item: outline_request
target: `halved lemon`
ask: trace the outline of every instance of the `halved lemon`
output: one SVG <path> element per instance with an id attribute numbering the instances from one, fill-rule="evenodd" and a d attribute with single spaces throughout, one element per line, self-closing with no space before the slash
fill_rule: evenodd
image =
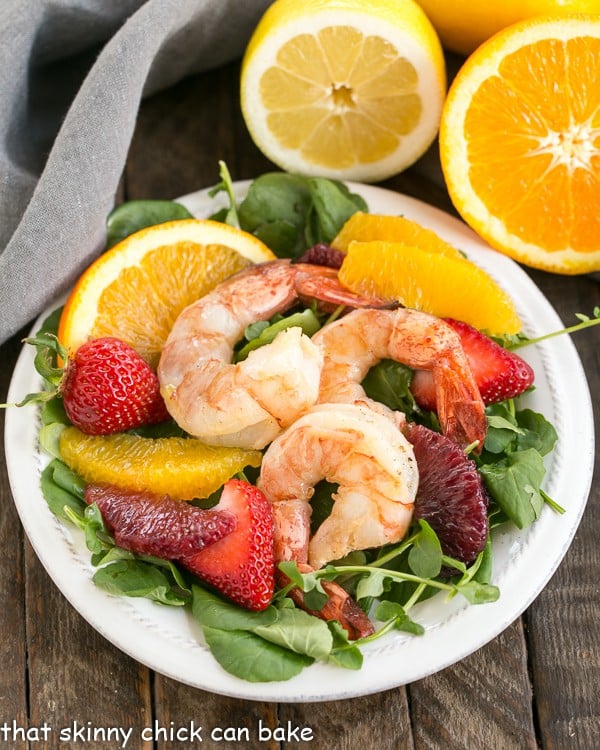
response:
<path id="1" fill-rule="evenodd" d="M 165 223 L 143 229 L 129 236 L 99 257 L 80 277 L 66 303 L 60 320 L 58 337 L 71 353 L 89 339 L 113 335 L 127 342 L 153 366 L 157 364 L 161 349 L 179 313 L 187 306 L 205 294 L 226 278 L 250 264 L 275 259 L 274 254 L 255 236 L 225 224 L 211 220 L 185 219 Z"/>
<path id="2" fill-rule="evenodd" d="M 379 180 L 401 171 L 419 158 L 433 141 L 437 133 L 446 84 L 444 59 L 439 40 L 425 13 L 413 0 L 307 0 L 277 0 L 267 10 L 252 36 L 243 59 L 241 77 L 241 107 L 248 129 L 257 146 L 276 164 L 285 170 L 302 174 L 368 181 Z"/>

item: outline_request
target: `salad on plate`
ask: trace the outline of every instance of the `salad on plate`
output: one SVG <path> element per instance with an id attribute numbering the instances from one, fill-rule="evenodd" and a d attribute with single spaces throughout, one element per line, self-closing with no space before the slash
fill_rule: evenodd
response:
<path id="1" fill-rule="evenodd" d="M 542 414 L 528 407 L 526 397 L 535 387 L 535 371 L 516 351 L 529 344 L 507 294 L 457 248 L 403 217 L 371 214 L 364 199 L 339 182 L 276 173 L 256 178 L 240 201 L 223 164 L 222 181 L 212 193 L 225 192 L 228 204 L 207 220 L 194 219 L 180 203 L 136 201 L 117 207 L 108 220 L 108 250 L 85 272 L 67 303 L 52 314 L 28 342 L 37 348 L 35 364 L 46 388 L 21 402 L 41 402 L 40 443 L 48 458 L 40 479 L 43 496 L 57 518 L 82 530 L 94 568 L 94 584 L 112 595 L 149 598 L 159 606 L 187 608 L 200 626 L 205 643 L 222 669 L 249 682 L 289 680 L 316 661 L 352 670 L 361 669 L 366 645 L 395 631 L 417 639 L 426 631 L 418 616 L 420 606 L 435 597 L 442 607 L 459 598 L 468 606 L 496 602 L 501 592 L 494 582 L 494 535 L 498 529 L 526 529 L 546 513 L 563 512 L 543 488 L 547 462 L 556 444 L 556 430 Z M 438 262 L 444 272 L 483 286 L 500 303 L 499 330 L 482 303 L 480 318 L 454 317 L 456 308 L 410 283 L 409 269 L 422 287 Z M 119 283 L 141 268 L 134 333 L 128 337 L 123 326 L 98 328 L 104 292 L 115 310 Z M 178 291 L 165 298 L 151 280 L 168 236 L 179 289 L 190 280 L 192 302 Z M 193 243 L 202 244 L 201 262 L 186 254 Z M 181 297 L 165 321 L 157 322 L 176 295 Z M 156 312 L 146 317 L 142 298 L 149 298 Z M 577 328 L 595 323 L 600 314 L 583 317 Z"/>

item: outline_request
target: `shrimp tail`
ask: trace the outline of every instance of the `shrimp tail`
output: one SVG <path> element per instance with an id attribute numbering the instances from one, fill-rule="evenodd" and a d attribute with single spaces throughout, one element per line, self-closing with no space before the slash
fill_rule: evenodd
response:
<path id="1" fill-rule="evenodd" d="M 345 306 L 349 308 L 379 308 L 392 309 L 397 307 L 397 302 L 375 296 L 366 296 L 355 293 L 342 285 L 338 278 L 336 269 L 299 263 L 293 266 L 297 273 L 295 282 L 298 295 L 301 300 L 308 301 L 315 299 L 328 305 L 330 310 L 340 306 Z"/>
<path id="2" fill-rule="evenodd" d="M 304 593 L 299 587 L 293 587 L 287 594 L 297 606 L 312 615 L 326 621 L 337 621 L 347 632 L 350 640 L 354 640 L 372 635 L 375 630 L 372 622 L 349 593 L 334 581 L 323 581 L 322 586 L 328 597 L 327 601 L 320 610 L 315 610 L 308 607 L 304 600 Z M 289 579 L 280 572 L 278 584 L 283 585 L 289 584 Z M 307 572 L 311 570 L 310 566 L 301 564 L 297 566 L 301 572 Z"/>
<path id="3" fill-rule="evenodd" d="M 445 435 L 462 447 L 466 447 L 475 443 L 474 453 L 479 454 L 483 447 L 487 429 L 487 423 L 484 404 L 480 396 L 478 388 L 470 372 L 457 373 L 455 369 L 449 367 L 442 362 L 434 367 L 434 379 L 436 383 L 436 395 L 438 415 Z"/>

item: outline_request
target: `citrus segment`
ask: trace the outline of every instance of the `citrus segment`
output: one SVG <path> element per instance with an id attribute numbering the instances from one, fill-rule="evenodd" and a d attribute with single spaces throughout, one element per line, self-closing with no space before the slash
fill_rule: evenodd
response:
<path id="1" fill-rule="evenodd" d="M 485 271 L 466 259 L 425 251 L 419 248 L 395 242 L 372 241 L 368 242 L 351 242 L 339 272 L 340 282 L 356 293 L 397 301 L 406 307 L 416 309 L 442 317 L 451 317 L 493 334 L 514 334 L 521 330 L 521 321 L 509 296 Z"/>
<path id="2" fill-rule="evenodd" d="M 594 61 L 600 57 L 600 15 L 532 20 L 508 28 L 480 47 L 469 59 L 453 83 L 443 112 L 440 139 L 441 162 L 450 195 L 462 217 L 493 247 L 527 265 L 567 275 L 600 270 L 600 71 Z"/>
<path id="3" fill-rule="evenodd" d="M 173 498 L 187 500 L 206 497 L 215 491 L 234 475 L 248 466 L 259 467 L 262 456 L 259 451 L 207 446 L 198 440 L 174 437 L 153 439 L 122 433 L 106 436 L 89 436 L 74 427 L 67 427 L 61 432 L 58 448 L 65 463 L 88 483 L 113 485 L 136 491 L 148 491 L 159 494 L 168 494 Z"/>
<path id="4" fill-rule="evenodd" d="M 431 252 L 436 252 L 455 257 L 463 257 L 462 253 L 456 248 L 445 241 L 434 232 L 403 216 L 370 214 L 362 212 L 357 212 L 349 218 L 331 244 L 335 249 L 346 252 L 350 243 L 354 241 L 362 242 L 376 240 L 384 240 L 390 242 L 398 242 L 416 247 Z"/>
<path id="5" fill-rule="evenodd" d="M 267 10 L 252 36 L 243 60 L 241 79 L 241 104 L 246 124 L 257 146 L 277 165 L 288 171 L 302 174 L 372 181 L 397 173 L 412 163 L 426 150 L 436 136 L 445 90 L 445 67 L 439 39 L 421 8 L 411 0 L 400 3 L 389 0 L 313 0 L 301 4 L 293 0 L 277 0 Z"/>
<path id="6" fill-rule="evenodd" d="M 227 277 L 251 263 L 272 260 L 275 256 L 265 245 L 252 235 L 216 221 L 190 219 L 169 222 L 144 229 L 126 238 L 99 257 L 81 276 L 68 299 L 60 320 L 58 337 L 71 353 L 88 339 L 115 335 L 137 350 L 152 366 L 156 366 L 162 346 L 176 318 L 185 307 L 209 291 Z"/>

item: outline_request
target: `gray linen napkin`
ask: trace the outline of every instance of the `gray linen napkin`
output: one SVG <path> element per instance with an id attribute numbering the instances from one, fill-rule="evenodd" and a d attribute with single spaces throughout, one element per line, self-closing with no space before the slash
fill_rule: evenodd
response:
<path id="1" fill-rule="evenodd" d="M 141 98 L 171 84 L 188 74 L 215 67 L 240 56 L 255 25 L 270 1 L 264 0 L 14 0 L 0 1 L 0 344 L 38 314 L 60 293 L 64 292 L 97 253 L 104 241 L 105 219 L 112 205 L 125 162 Z"/>

